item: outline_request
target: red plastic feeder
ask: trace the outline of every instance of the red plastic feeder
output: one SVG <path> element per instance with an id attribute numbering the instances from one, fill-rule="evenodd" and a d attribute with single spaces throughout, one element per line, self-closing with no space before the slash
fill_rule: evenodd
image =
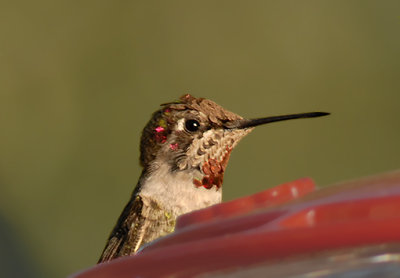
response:
<path id="1" fill-rule="evenodd" d="M 299 275 L 315 275 L 303 277 L 400 277 L 400 171 L 344 183 L 316 190 L 312 179 L 306 178 L 284 184 L 247 197 L 224 203 L 180 217 L 175 232 L 152 243 L 135 256 L 122 258 L 92 268 L 74 276 L 78 278 L 125 277 L 192 277 L 196 276 L 229 277 L 233 275 L 237 277 L 295 277 Z"/>

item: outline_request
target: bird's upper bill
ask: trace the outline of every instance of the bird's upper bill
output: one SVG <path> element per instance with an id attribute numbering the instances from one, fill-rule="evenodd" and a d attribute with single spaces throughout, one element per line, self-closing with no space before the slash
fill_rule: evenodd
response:
<path id="1" fill-rule="evenodd" d="M 310 112 L 266 117 L 251 119 L 246 119 L 238 115 L 223 108 L 214 102 L 210 100 L 202 98 L 196 98 L 189 94 L 187 94 L 180 97 L 180 101 L 171 103 L 164 104 L 162 105 L 168 106 L 172 109 L 180 110 L 193 109 L 207 115 L 210 121 L 215 123 L 226 129 L 242 129 L 249 128 L 269 123 L 288 120 L 294 119 L 320 117 L 328 115 L 331 113 L 323 112 Z"/>

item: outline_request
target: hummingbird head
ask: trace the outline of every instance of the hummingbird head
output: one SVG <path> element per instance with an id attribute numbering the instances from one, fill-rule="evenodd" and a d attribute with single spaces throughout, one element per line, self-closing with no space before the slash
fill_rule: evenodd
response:
<path id="1" fill-rule="evenodd" d="M 193 186 L 210 189 L 214 187 L 218 190 L 222 185 L 224 172 L 228 162 L 231 151 L 242 138 L 252 131 L 255 126 L 272 122 L 291 119 L 323 116 L 329 113 L 317 112 L 281 116 L 253 119 L 245 119 L 234 113 L 226 110 L 211 100 L 199 98 L 186 94 L 181 97 L 179 101 L 163 104 L 161 109 L 155 112 L 142 133 L 140 149 L 140 162 L 143 167 L 150 172 L 156 169 L 160 163 L 167 163 L 171 172 L 185 171 L 193 177 Z"/>

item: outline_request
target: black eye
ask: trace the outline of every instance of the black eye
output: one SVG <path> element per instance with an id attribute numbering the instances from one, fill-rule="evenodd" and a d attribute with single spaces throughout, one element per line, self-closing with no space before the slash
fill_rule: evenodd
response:
<path id="1" fill-rule="evenodd" d="M 186 120 L 185 125 L 186 130 L 192 132 L 194 132 L 198 130 L 200 126 L 200 124 L 197 120 L 189 119 L 191 120 Z"/>

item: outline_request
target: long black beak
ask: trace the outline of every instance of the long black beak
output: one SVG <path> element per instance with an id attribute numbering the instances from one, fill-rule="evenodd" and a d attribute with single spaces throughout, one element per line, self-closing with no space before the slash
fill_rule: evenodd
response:
<path id="1" fill-rule="evenodd" d="M 311 118 L 325 116 L 330 114 L 331 113 L 323 112 L 310 112 L 306 113 L 294 114 L 286 115 L 274 116 L 262 118 L 252 119 L 245 119 L 229 123 L 227 123 L 226 128 L 231 129 L 241 129 L 253 127 L 269 123 L 288 120 L 294 119 L 305 118 Z"/>

